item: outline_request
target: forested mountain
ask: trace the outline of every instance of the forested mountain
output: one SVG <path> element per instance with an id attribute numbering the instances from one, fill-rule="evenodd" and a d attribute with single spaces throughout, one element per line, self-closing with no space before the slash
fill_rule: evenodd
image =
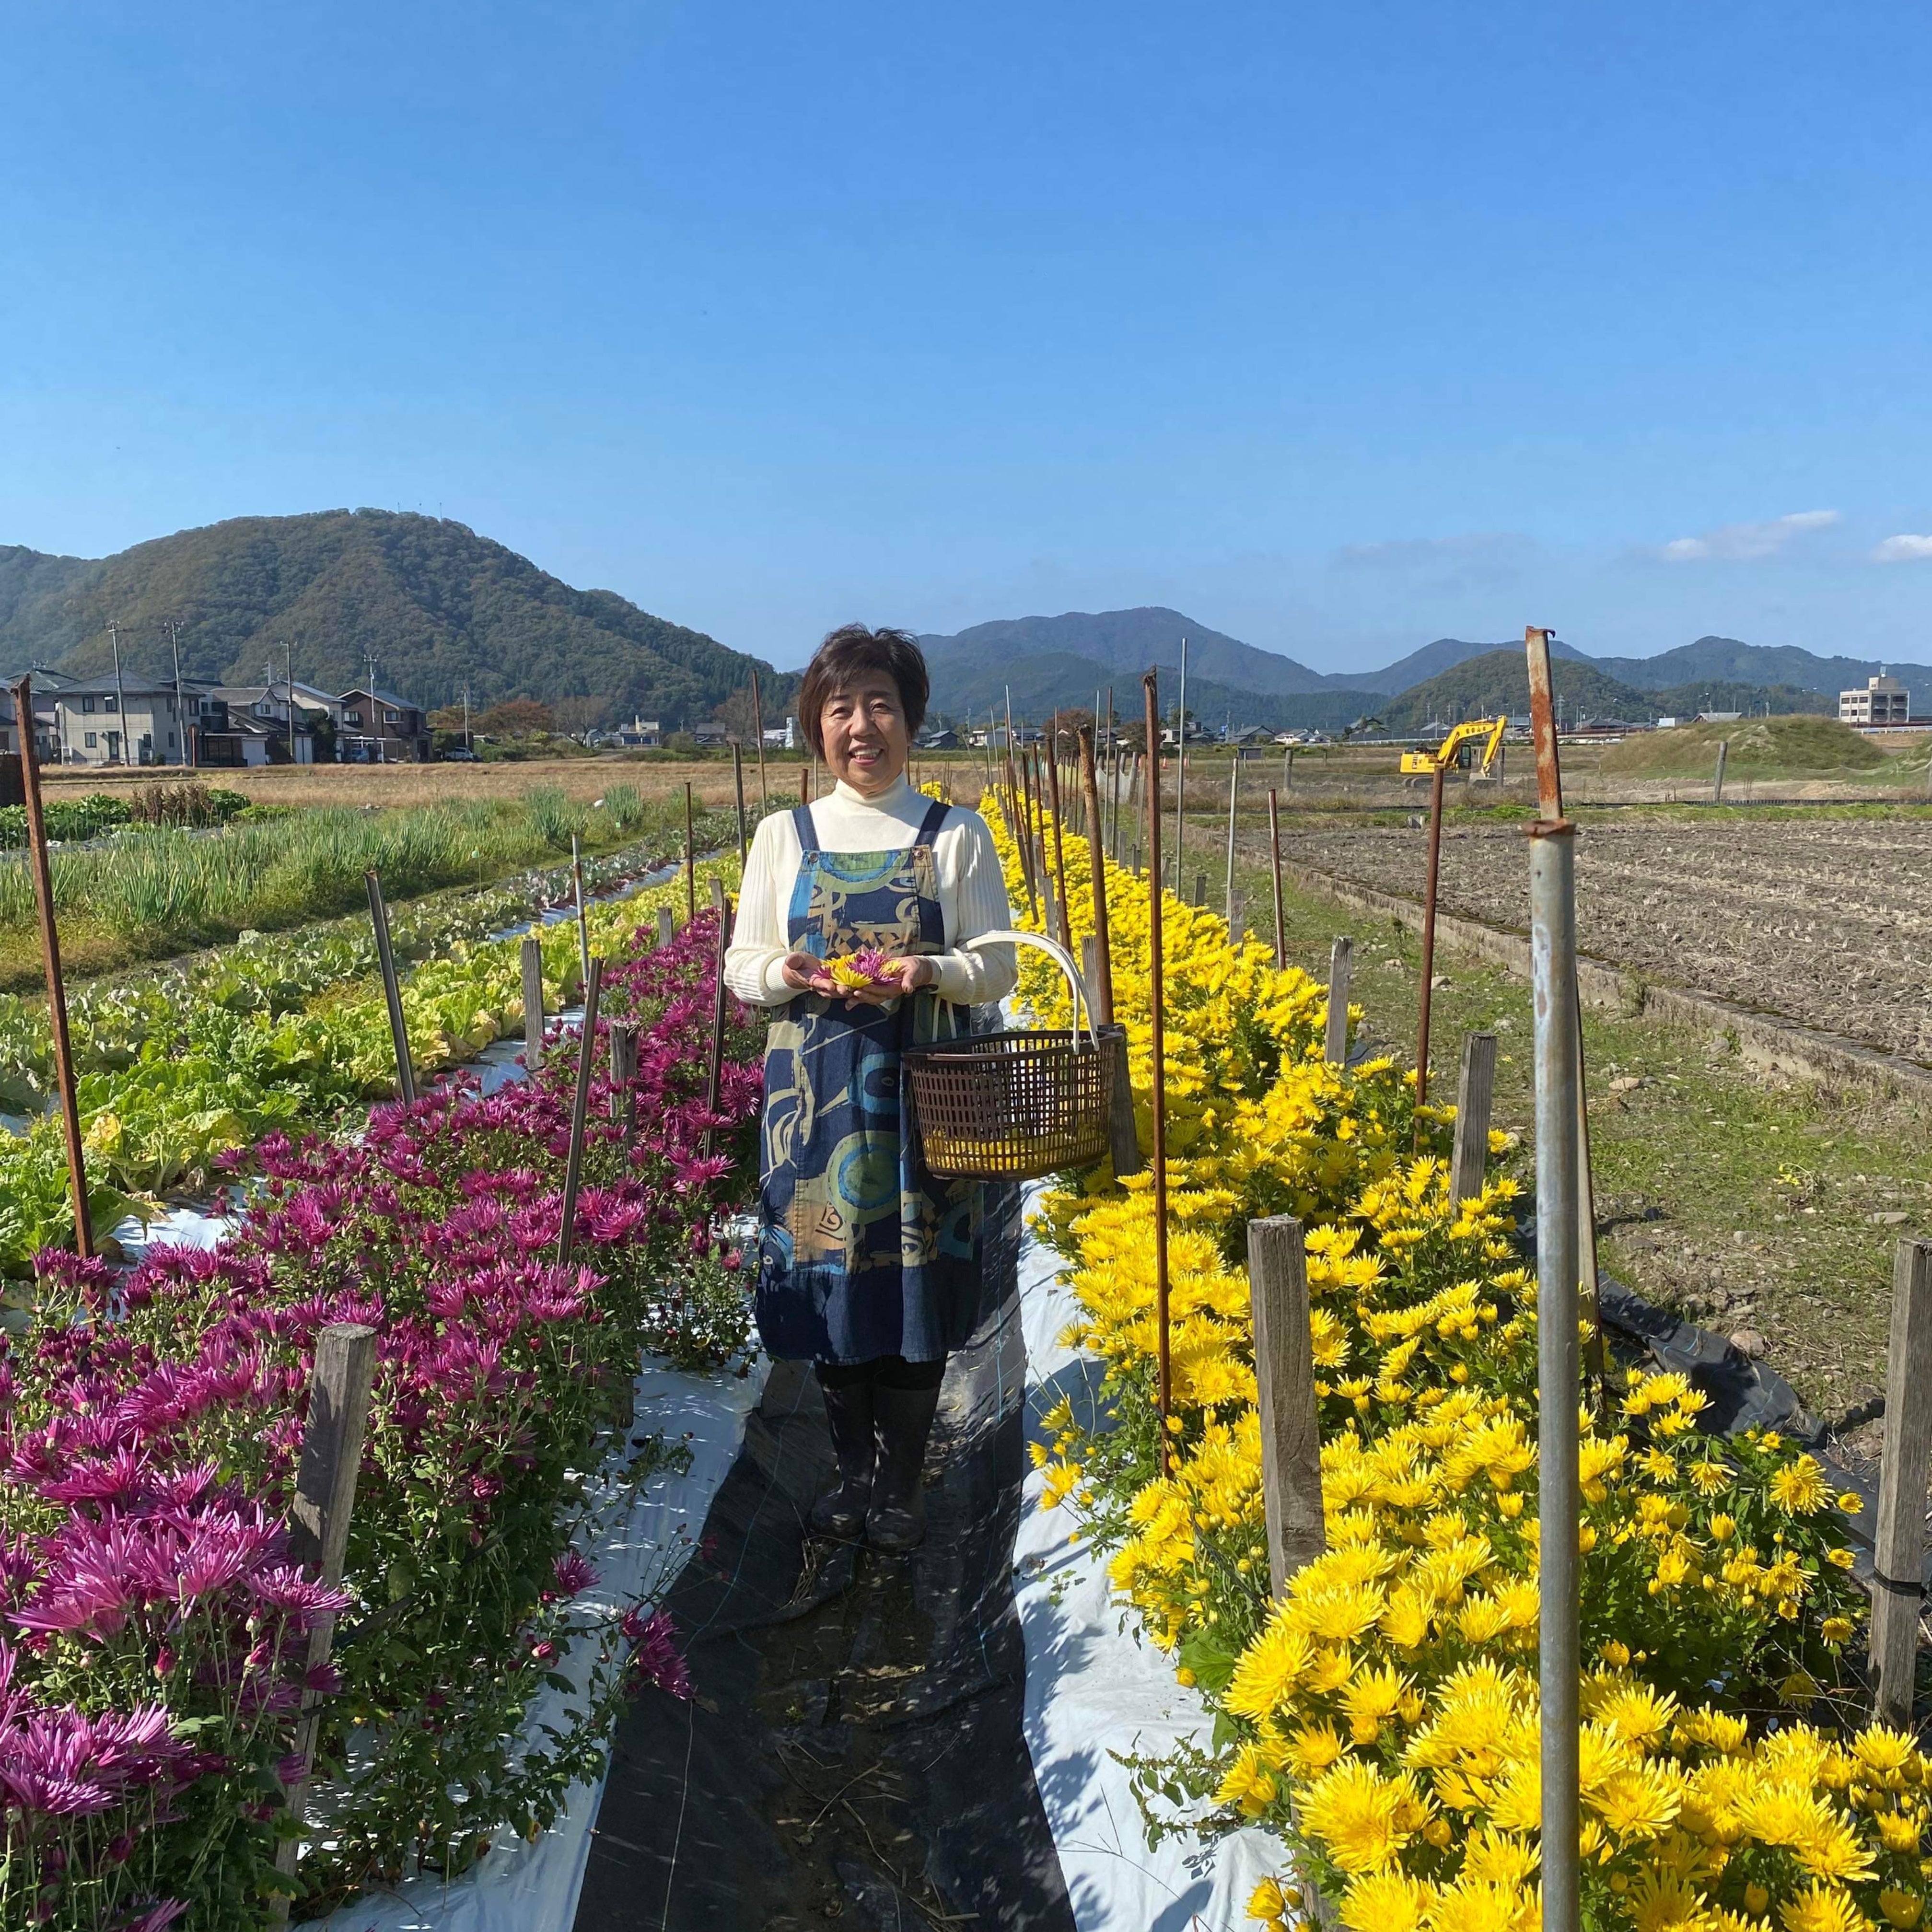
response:
<path id="1" fill-rule="evenodd" d="M 924 635 L 920 640 L 935 672 L 992 663 L 1009 664 L 1041 653 L 1065 653 L 1092 661 L 1115 673 L 1137 680 L 1149 668 L 1178 670 L 1180 640 L 1187 640 L 1190 688 L 1196 676 L 1236 689 L 1273 695 L 1288 695 L 1352 686 L 1357 680 L 1320 674 L 1291 658 L 1226 636 L 1162 606 L 1095 613 L 1076 612 L 992 622 L 948 636 Z"/>
<path id="2" fill-rule="evenodd" d="M 1393 694 L 1401 693 L 1465 662 L 1502 650 L 1522 648 L 1520 640 L 1502 643 L 1481 643 L 1446 638 L 1437 640 L 1379 670 L 1348 674 L 1334 681 L 1348 682 L 1362 689 Z M 1559 640 L 1552 642 L 1552 656 L 1556 658 L 1581 658 L 1585 654 Z"/>
<path id="3" fill-rule="evenodd" d="M 1796 646 L 1759 646 L 1717 635 L 1706 635 L 1687 645 L 1648 658 L 1607 658 L 1594 660 L 1608 674 L 1636 688 L 1655 690 L 1711 682 L 1762 686 L 1785 685 L 1830 696 L 1834 700 L 1840 691 L 1863 685 L 1881 669 L 1880 662 L 1840 656 L 1822 657 Z"/>
<path id="4" fill-rule="evenodd" d="M 1835 701 L 1793 686 L 1722 682 L 1643 690 L 1606 674 L 1602 663 L 1572 654 L 1552 664 L 1553 687 L 1562 707 L 1564 723 L 1587 717 L 1645 723 L 1660 716 L 1691 715 L 1707 709 L 1782 713 L 1835 710 Z M 1433 720 L 1447 724 L 1503 712 L 1520 717 L 1529 710 L 1526 658 L 1521 647 L 1508 646 L 1463 662 L 1384 703 L 1379 714 L 1393 733 L 1412 733 Z"/>
<path id="5" fill-rule="evenodd" d="M 233 520 L 151 541 L 99 561 L 55 557 L 20 549 L 0 550 L 0 665 L 14 670 L 38 662 L 88 674 L 111 662 L 107 623 L 119 625 L 124 666 L 156 673 L 172 669 L 164 620 L 178 620 L 184 673 L 236 682 L 260 682 L 267 663 L 281 670 L 292 646 L 296 677 L 335 689 L 360 680 L 373 654 L 380 682 L 427 705 L 448 703 L 467 682 L 473 703 L 521 696 L 575 702 L 576 723 L 628 718 L 635 711 L 674 724 L 706 716 L 759 669 L 769 715 L 780 715 L 797 681 L 700 634 L 650 614 L 610 591 L 574 590 L 512 551 L 450 520 L 368 509 Z"/>

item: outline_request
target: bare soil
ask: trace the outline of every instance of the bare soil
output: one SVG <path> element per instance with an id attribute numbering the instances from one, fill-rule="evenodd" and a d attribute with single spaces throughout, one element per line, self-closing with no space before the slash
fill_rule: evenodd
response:
<path id="1" fill-rule="evenodd" d="M 1932 1055 L 1932 821 L 1917 818 L 1756 820 L 1727 815 L 1685 822 L 1654 814 L 1624 814 L 1583 824 L 1576 855 L 1579 944 L 1586 952 L 1664 982 L 1690 986 L 1929 1064 Z M 1520 932 L 1528 925 L 1527 872 L 1520 825 L 1448 826 L 1442 848 L 1441 902 L 1444 910 Z M 1425 828 L 1357 826 L 1283 830 L 1283 857 L 1390 892 L 1420 898 L 1427 866 Z"/>

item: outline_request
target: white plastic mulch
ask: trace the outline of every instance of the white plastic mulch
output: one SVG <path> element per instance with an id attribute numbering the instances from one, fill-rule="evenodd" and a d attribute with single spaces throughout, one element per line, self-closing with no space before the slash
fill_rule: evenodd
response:
<path id="1" fill-rule="evenodd" d="M 662 1433 L 669 1444 L 684 1443 L 690 1456 L 686 1470 L 660 1473 L 632 1497 L 612 1479 L 622 1458 L 620 1451 L 604 1485 L 604 1495 L 577 1545 L 598 1571 L 600 1581 L 578 1600 L 587 1610 L 610 1610 L 651 1585 L 665 1588 L 697 1547 L 712 1498 L 739 1455 L 748 1417 L 761 1396 L 766 1369 L 762 1364 L 742 1380 L 647 1366 L 637 1380 L 635 1432 Z M 461 1877 L 448 1885 L 431 1877 L 410 1880 L 388 1892 L 366 1893 L 311 1927 L 325 1932 L 566 1932 L 573 1922 L 603 1786 L 603 1779 L 573 1786 L 562 1816 L 534 1844 L 500 1830 L 489 1853 Z M 547 1691 L 530 1712 L 524 1734 L 535 1737 L 541 1724 L 555 1721 L 571 1700 L 563 1692 Z M 560 1668 L 579 1684 L 594 1657 L 592 1644 L 582 1640 Z"/>
<path id="2" fill-rule="evenodd" d="M 1171 1661 L 1137 1635 L 1109 1593 L 1102 1556 L 1067 1540 L 1070 1517 L 1038 1509 L 1044 1478 L 1029 1466 L 1016 1553 L 1016 1588 L 1027 1654 L 1024 1735 L 1079 1932 L 1252 1932 L 1245 1907 L 1258 1879 L 1286 1865 L 1282 1846 L 1272 1834 L 1250 1828 L 1205 1846 L 1184 1834 L 1148 1846 L 1126 1769 L 1110 1752 L 1160 1752 L 1185 1739 L 1207 1744 L 1213 1722 L 1196 1694 L 1177 1683 Z M 1101 1364 L 1062 1346 L 1059 1337 L 1078 1312 L 1055 1256 L 1028 1232 L 1020 1254 L 1019 1291 L 1026 1350 L 1029 1428 L 1064 1395 L 1078 1414 L 1098 1400 Z M 1028 1190 L 1029 1214 L 1040 1190 Z"/>

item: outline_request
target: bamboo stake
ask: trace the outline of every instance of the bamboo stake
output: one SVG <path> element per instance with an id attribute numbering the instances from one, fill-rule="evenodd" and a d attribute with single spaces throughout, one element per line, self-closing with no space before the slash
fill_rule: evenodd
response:
<path id="1" fill-rule="evenodd" d="M 579 1040 L 576 1077 L 563 1195 L 557 1265 L 568 1266 L 574 1245 L 574 1220 L 580 1180 L 603 961 L 593 957 L 586 981 L 584 1012 Z"/>
<path id="2" fill-rule="evenodd" d="M 1151 1022 L 1151 1085 L 1153 1189 L 1155 1207 L 1156 1309 L 1157 1329 L 1157 1394 L 1162 1475 L 1168 1475 L 1171 1462 L 1168 1422 L 1171 1400 L 1168 1247 L 1167 1228 L 1168 1185 L 1165 1114 L 1165 1008 L 1161 851 L 1161 800 L 1157 785 L 1150 792 L 1148 898 Z M 1150 744 L 1156 742 L 1159 727 L 1157 671 L 1151 670 L 1142 679 Z"/>
<path id="3" fill-rule="evenodd" d="M 579 939 L 580 974 L 585 980 L 588 979 L 590 956 L 587 921 L 578 838 L 574 833 L 572 840 L 572 866 L 576 920 Z"/>
<path id="4" fill-rule="evenodd" d="M 40 791 L 30 678 L 23 675 L 10 687 L 20 736 L 23 796 L 27 818 L 28 863 L 32 874 L 49 1005 L 49 1018 L 74 1219 L 76 1252 L 83 1258 L 93 1257 L 95 1250 L 86 1174 L 85 1152 L 78 1112 L 77 1095 Z"/>
<path id="5" fill-rule="evenodd" d="M 1224 916 L 1232 930 L 1234 923 L 1234 874 L 1238 796 L 1240 761 L 1238 748 L 1231 770 L 1227 829 Z"/>
<path id="6" fill-rule="evenodd" d="M 770 811 L 770 804 L 766 776 L 760 690 L 758 672 L 754 669 L 751 674 L 752 696 L 754 712 L 761 814 Z"/>
<path id="7" fill-rule="evenodd" d="M 365 880 L 397 1065 L 400 1096 L 405 1104 L 412 1103 L 418 1097 L 386 908 L 376 871 L 372 868 L 365 872 Z"/>
<path id="8" fill-rule="evenodd" d="M 1433 774 L 1429 849 L 1423 914 L 1422 956 L 1416 1061 L 1417 1073 L 1414 1143 L 1419 1150 L 1424 1131 L 1420 1111 L 1427 1100 L 1430 1066 L 1430 1036 L 1444 778 L 1444 767 L 1438 758 Z"/>
<path id="9" fill-rule="evenodd" d="M 1063 817 L 1057 742 L 1049 747 L 1044 761 L 1051 804 L 1054 869 L 1058 902 L 1058 936 L 1061 946 L 1071 954 L 1072 948 L 1070 908 L 1068 905 L 1062 820 Z"/>
<path id="10" fill-rule="evenodd" d="M 1268 794 L 1268 802 L 1273 876 L 1273 895 L 1276 963 L 1279 970 L 1286 968 L 1282 865 L 1277 792 L 1271 788 Z"/>
<path id="11" fill-rule="evenodd" d="M 541 944 L 535 936 L 525 936 L 520 948 L 525 1041 L 524 1060 L 526 1071 L 534 1075 L 542 1064 L 544 1032 L 544 986 Z"/>
<path id="12" fill-rule="evenodd" d="M 695 918 L 696 900 L 692 784 L 686 780 L 684 788 L 685 847 L 684 866 L 687 893 L 687 924 Z"/>
<path id="13" fill-rule="evenodd" d="M 737 831 L 742 868 L 747 856 L 748 847 L 746 806 L 742 746 L 734 741 L 732 748 L 737 820 Z"/>

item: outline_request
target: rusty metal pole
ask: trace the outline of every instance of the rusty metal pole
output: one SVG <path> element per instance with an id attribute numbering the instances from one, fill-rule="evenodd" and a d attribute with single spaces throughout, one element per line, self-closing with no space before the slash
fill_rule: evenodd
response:
<path id="1" fill-rule="evenodd" d="M 1268 794 L 1268 802 L 1274 890 L 1274 944 L 1277 969 L 1286 969 L 1285 921 L 1277 791 L 1271 788 Z"/>
<path id="2" fill-rule="evenodd" d="M 1421 972 L 1416 1059 L 1417 1076 L 1415 1105 L 1418 1112 L 1414 1127 L 1414 1144 L 1420 1149 L 1422 1129 L 1419 1111 L 1426 1102 L 1429 1083 L 1431 1005 L 1445 768 L 1438 758 L 1432 778 L 1430 840 L 1423 916 Z"/>
<path id="3" fill-rule="evenodd" d="M 23 675 L 12 685 L 11 692 L 20 739 L 23 798 L 27 820 L 28 863 L 32 874 L 49 1004 L 50 1024 L 74 1218 L 76 1252 L 85 1259 L 94 1252 L 74 1071 L 38 772 L 30 678 Z"/>
<path id="4" fill-rule="evenodd" d="M 1155 1216 L 1156 1302 L 1157 1335 L 1157 1391 L 1161 1474 L 1166 1478 L 1170 1468 L 1171 1358 L 1169 1327 L 1169 1283 L 1167 1222 L 1168 1186 L 1165 1116 L 1165 1031 L 1160 791 L 1157 783 L 1149 789 L 1149 958 L 1151 1029 L 1151 1162 Z M 1159 716 L 1157 670 L 1151 670 L 1142 678 L 1150 746 L 1158 742 Z"/>
<path id="5" fill-rule="evenodd" d="M 1540 1749 L 1543 1925 L 1546 1932 L 1576 1932 L 1580 1921 L 1579 1381 L 1577 1068 L 1574 826 L 1563 817 L 1546 631 L 1532 628 L 1526 635 L 1541 814 L 1530 830 L 1531 946 L 1534 1016 L 1537 1154 Z"/>

